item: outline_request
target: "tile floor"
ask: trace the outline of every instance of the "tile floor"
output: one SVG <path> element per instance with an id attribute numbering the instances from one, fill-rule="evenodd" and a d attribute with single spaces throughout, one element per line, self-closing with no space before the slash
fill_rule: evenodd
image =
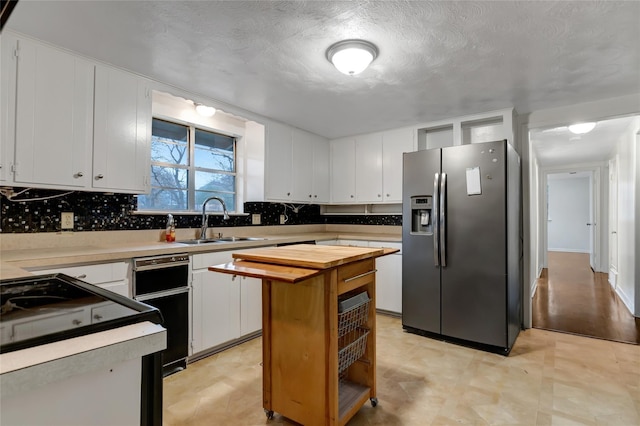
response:
<path id="1" fill-rule="evenodd" d="M 640 346 L 589 338 L 537 329 L 522 330 L 509 357 L 479 351 L 407 333 L 402 330 L 401 319 L 377 315 L 378 396 L 379 404 L 374 409 L 367 403 L 348 425 L 439 425 L 462 424 L 485 425 L 608 425 L 621 426 L 640 425 Z M 189 365 L 186 370 L 168 377 L 164 382 L 164 425 L 247 425 L 294 424 L 278 414 L 269 422 L 264 415 L 261 397 L 261 339 L 259 338 Z"/>

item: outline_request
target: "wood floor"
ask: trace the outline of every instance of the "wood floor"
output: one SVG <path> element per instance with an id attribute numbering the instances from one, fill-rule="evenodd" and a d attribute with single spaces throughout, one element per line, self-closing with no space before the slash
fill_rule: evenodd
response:
<path id="1" fill-rule="evenodd" d="M 484 425 L 611 425 L 620 426 L 640 424 L 640 346 L 536 329 L 522 330 L 508 358 L 407 333 L 402 330 L 401 319 L 377 315 L 377 342 L 378 406 L 374 408 L 366 403 L 348 425 L 405 425 L 410 426 L 463 424 Z M 278 414 L 270 422 L 266 419 L 262 407 L 261 339 L 259 338 L 189 365 L 187 369 L 164 379 L 164 425 L 288 425 L 293 424 Z"/>
<path id="2" fill-rule="evenodd" d="M 537 289 L 532 302 L 532 315 L 533 327 L 559 331 L 629 343 L 640 344 L 640 319 L 634 318 L 613 290 L 607 280 L 607 274 L 593 272 L 590 267 L 588 254 L 580 253 L 548 252 L 548 271 L 538 280 Z"/>

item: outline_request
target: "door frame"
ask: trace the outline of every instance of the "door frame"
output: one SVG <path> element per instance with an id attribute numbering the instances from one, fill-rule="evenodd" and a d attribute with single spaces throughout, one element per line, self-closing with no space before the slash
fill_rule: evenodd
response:
<path id="1" fill-rule="evenodd" d="M 608 196 L 603 196 L 601 188 L 601 178 L 603 171 L 607 170 L 607 163 L 591 163 L 593 164 L 572 165 L 541 168 L 539 187 L 539 200 L 544 201 L 539 203 L 538 226 L 540 230 L 540 234 L 542 246 L 542 268 L 548 268 L 548 232 L 547 205 L 546 201 L 548 196 L 547 190 L 548 180 L 548 175 L 553 174 L 573 172 L 590 172 L 590 179 L 592 183 L 590 194 L 590 206 L 593 212 L 593 220 L 596 228 L 595 233 L 592 228 L 590 231 L 593 236 L 593 242 L 589 250 L 595 253 L 595 268 L 594 272 L 604 272 L 608 271 L 608 264 L 603 271 L 602 260 L 606 245 L 602 245 L 602 227 L 609 227 L 608 221 L 605 219 L 608 215 L 608 206 L 607 201 Z M 606 257 L 608 260 L 608 252 Z"/>

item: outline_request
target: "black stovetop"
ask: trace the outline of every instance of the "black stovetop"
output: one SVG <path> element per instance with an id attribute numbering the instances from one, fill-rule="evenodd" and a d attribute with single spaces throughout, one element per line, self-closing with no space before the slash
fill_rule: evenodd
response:
<path id="1" fill-rule="evenodd" d="M 149 321 L 159 324 L 163 321 L 159 310 L 146 304 L 122 296 L 63 274 L 50 274 L 18 279 L 0 280 L 0 353 L 4 353 L 115 328 L 139 322 Z"/>

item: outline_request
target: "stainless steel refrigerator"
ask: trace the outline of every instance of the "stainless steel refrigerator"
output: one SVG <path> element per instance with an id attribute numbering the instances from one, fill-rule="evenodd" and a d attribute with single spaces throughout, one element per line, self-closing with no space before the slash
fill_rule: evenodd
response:
<path id="1" fill-rule="evenodd" d="M 459 343 L 472 345 L 485 350 L 508 354 L 521 328 L 521 273 L 522 251 L 521 228 L 521 177 L 519 156 L 506 140 L 405 153 L 403 161 L 403 230 L 402 315 L 403 327 L 408 331 Z"/>

